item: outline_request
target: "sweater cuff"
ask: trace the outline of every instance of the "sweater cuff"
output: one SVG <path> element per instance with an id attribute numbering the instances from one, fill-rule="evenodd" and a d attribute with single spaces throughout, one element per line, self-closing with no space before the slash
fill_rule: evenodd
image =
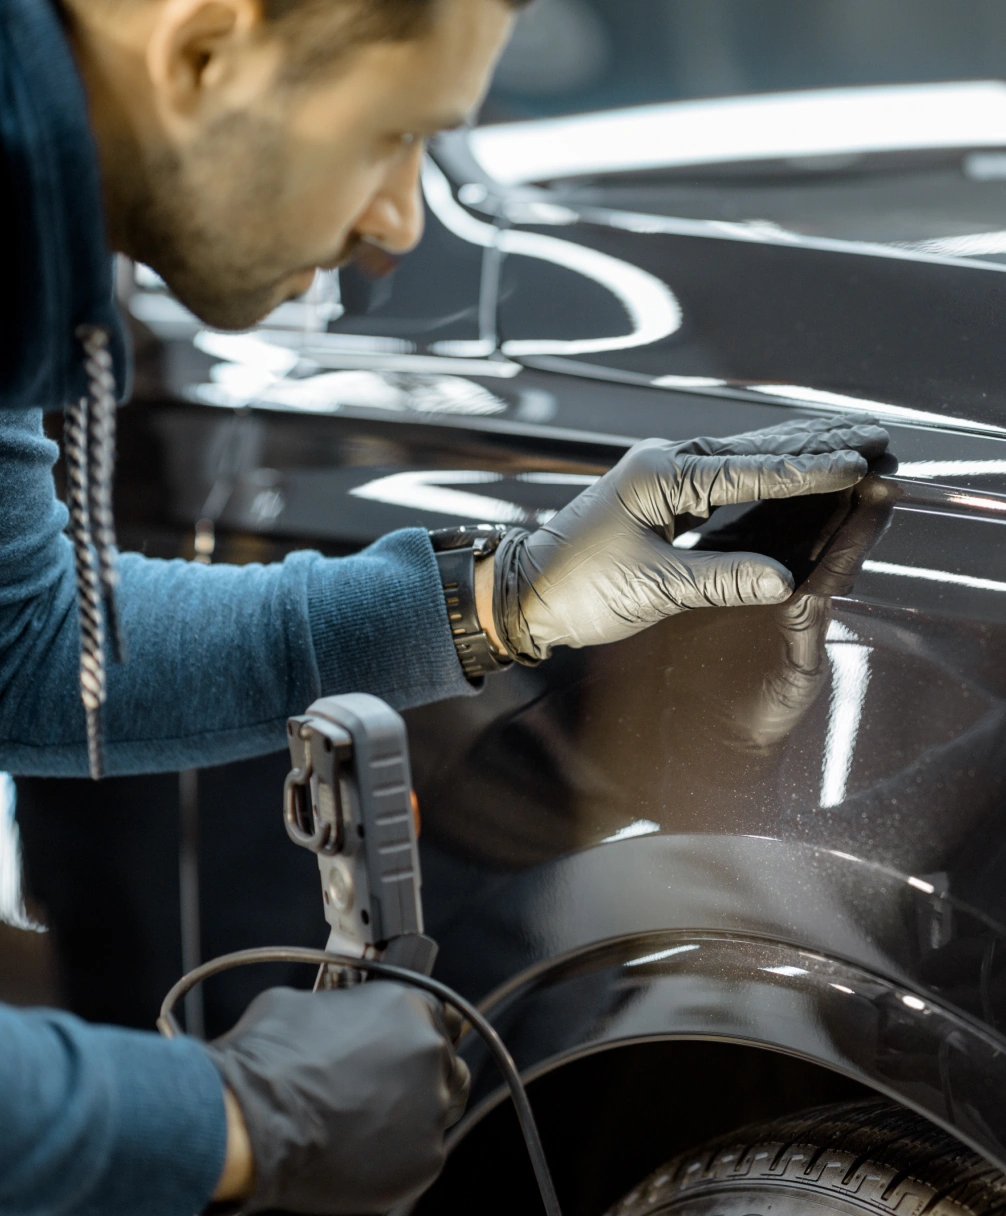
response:
<path id="1" fill-rule="evenodd" d="M 311 566 L 308 588 L 308 613 L 323 696 L 363 690 L 385 699 L 398 710 L 452 697 L 471 695 L 475 691 L 465 678 L 452 639 L 437 564 L 427 532 L 418 528 L 395 532 L 350 558 L 318 559 Z"/>
<path id="2" fill-rule="evenodd" d="M 106 1165 L 101 1194 L 107 1212 L 129 1211 L 139 1195 L 144 1195 L 143 1211 L 148 1216 L 172 1216 L 203 1211 L 211 1199 L 225 1162 L 227 1131 L 222 1078 L 200 1043 L 187 1037 L 169 1041 L 152 1034 L 99 1027 L 93 1033 L 108 1040 L 107 1065 L 115 1107 L 112 1150 Z"/>

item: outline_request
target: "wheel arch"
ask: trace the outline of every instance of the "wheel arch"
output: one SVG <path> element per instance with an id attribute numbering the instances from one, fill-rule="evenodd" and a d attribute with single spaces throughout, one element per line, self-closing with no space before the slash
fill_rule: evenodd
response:
<path id="1" fill-rule="evenodd" d="M 749 934 L 676 930 L 636 934 L 609 940 L 533 967 L 482 1002 L 511 1049 L 541 1113 L 546 1144 L 570 1138 L 559 1124 L 588 1102 L 611 1102 L 611 1091 L 596 1079 L 628 1070 L 647 1095 L 623 1085 L 618 1099 L 628 1112 L 634 1102 L 654 1101 L 647 1073 L 686 1080 L 694 1095 L 705 1076 L 713 1090 L 730 1093 L 736 1118 L 708 1132 L 715 1135 L 748 1121 L 752 1110 L 738 1108 L 736 1077 L 750 1076 L 775 1098 L 757 1104 L 757 1114 L 783 1115 L 809 1105 L 875 1092 L 918 1112 L 1001 1168 L 1006 1168 L 1006 1046 L 992 1031 L 934 1000 L 933 994 L 811 948 Z M 446 1197 L 470 1163 L 496 1151 L 506 1120 L 506 1097 L 476 1043 L 465 1048 L 476 1079 L 471 1109 L 451 1136 L 452 1160 L 437 1191 L 440 1212 L 453 1210 Z M 608 1109 L 606 1150 L 633 1156 L 634 1145 L 612 1143 L 623 1132 L 629 1142 L 639 1121 L 619 1117 L 618 1105 Z M 667 1106 L 646 1117 L 667 1122 Z M 571 1151 L 568 1146 L 549 1150 L 559 1158 Z M 668 1142 L 664 1156 L 680 1146 Z"/>

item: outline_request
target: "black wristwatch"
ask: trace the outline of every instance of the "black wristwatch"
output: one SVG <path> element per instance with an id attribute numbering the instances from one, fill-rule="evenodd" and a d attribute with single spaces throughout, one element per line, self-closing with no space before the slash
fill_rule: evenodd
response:
<path id="1" fill-rule="evenodd" d="M 511 665 L 511 657 L 495 652 L 479 621 L 475 595 L 475 563 L 493 555 L 508 529 L 493 525 L 474 525 L 459 528 L 430 531 L 430 537 L 438 565 L 454 644 L 466 678 L 473 682 L 492 672 L 503 670 Z"/>

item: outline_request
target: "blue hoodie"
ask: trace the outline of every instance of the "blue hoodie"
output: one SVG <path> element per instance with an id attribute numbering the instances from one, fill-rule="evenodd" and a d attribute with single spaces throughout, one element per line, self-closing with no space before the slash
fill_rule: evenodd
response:
<path id="1" fill-rule="evenodd" d="M 126 382 L 126 350 L 112 298 L 112 265 L 105 243 L 98 160 L 87 120 L 86 99 L 57 11 L 48 0 L 0 0 L 0 182 L 7 220 L 0 234 L 0 579 L 0 768 L 22 774 L 86 774 L 85 726 L 77 679 L 79 637 L 72 553 L 50 470 L 58 451 L 42 433 L 42 410 L 58 409 L 87 392 L 76 327 L 97 324 L 109 331 L 120 391 Z M 105 722 L 107 770 L 119 774 L 217 764 L 282 748 L 286 718 L 322 694 L 368 690 L 401 707 L 469 692 L 454 651 L 432 550 L 424 531 L 410 530 L 391 535 L 356 557 L 332 560 L 305 551 L 276 566 L 211 567 L 122 556 L 119 605 L 131 661 L 110 668 Z M 225 1125 L 220 1077 L 199 1043 L 86 1024 L 54 1011 L 19 1012 L 0 1005 L 0 1211 L 7 1216 L 63 1214 L 190 1216 L 206 1204 L 223 1165 Z"/>

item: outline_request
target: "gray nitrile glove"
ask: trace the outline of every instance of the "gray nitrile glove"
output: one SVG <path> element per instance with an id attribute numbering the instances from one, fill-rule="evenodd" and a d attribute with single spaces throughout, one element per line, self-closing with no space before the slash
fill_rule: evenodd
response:
<path id="1" fill-rule="evenodd" d="M 752 553 L 715 553 L 673 548 L 671 542 L 678 530 L 722 505 L 839 491 L 858 483 L 867 472 L 867 461 L 884 453 L 888 434 L 869 419 L 841 422 L 815 418 L 725 439 L 699 439 L 682 444 L 650 439 L 634 446 L 617 465 L 536 532 L 509 531 L 496 554 L 493 613 L 496 632 L 512 656 L 529 662 L 546 658 L 557 645 L 579 647 L 621 640 L 667 617 L 694 607 L 777 604 L 793 592 L 792 575 L 775 560 Z"/>
<path id="2" fill-rule="evenodd" d="M 308 993 L 279 987 L 259 995 L 234 1029 L 207 1048 L 242 1110 L 255 1160 L 255 1192 L 244 1212 L 276 1208 L 293 1213 L 338 1214 L 383 1213 L 395 1205 L 415 1198 L 435 1180 L 444 1162 L 444 1131 L 463 1111 L 469 1084 L 468 1068 L 456 1057 L 445 1022 L 443 1006 L 431 997 L 396 983 L 374 981 L 346 989 Z"/>

